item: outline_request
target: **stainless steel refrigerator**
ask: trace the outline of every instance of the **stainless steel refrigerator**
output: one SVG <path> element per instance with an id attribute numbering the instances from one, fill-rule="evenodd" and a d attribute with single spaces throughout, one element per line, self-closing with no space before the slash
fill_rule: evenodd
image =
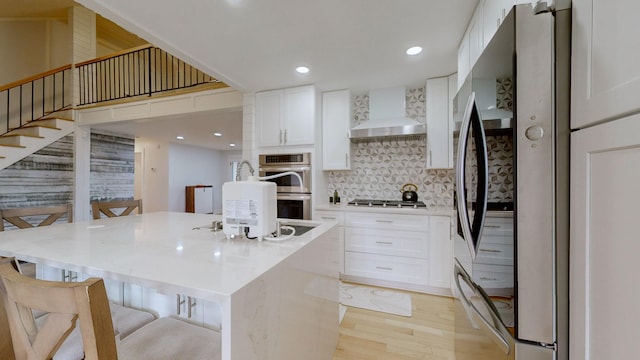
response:
<path id="1" fill-rule="evenodd" d="M 455 118 L 460 124 L 457 140 L 456 173 L 456 207 L 458 214 L 458 232 L 454 240 L 454 291 L 456 299 L 456 360 L 507 359 L 529 360 L 548 359 L 568 359 L 568 216 L 570 31 L 571 9 L 534 9 L 527 4 L 514 7 L 480 56 L 454 100 Z"/>

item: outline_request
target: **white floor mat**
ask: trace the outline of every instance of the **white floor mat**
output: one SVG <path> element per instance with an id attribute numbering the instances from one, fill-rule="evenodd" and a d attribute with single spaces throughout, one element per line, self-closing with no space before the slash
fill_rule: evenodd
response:
<path id="1" fill-rule="evenodd" d="M 412 315 L 412 310 L 411 299 L 408 294 L 387 290 L 357 285 L 345 284 L 340 284 L 340 301 L 343 305 L 361 308 L 369 310 L 384 312 L 409 317 Z"/>

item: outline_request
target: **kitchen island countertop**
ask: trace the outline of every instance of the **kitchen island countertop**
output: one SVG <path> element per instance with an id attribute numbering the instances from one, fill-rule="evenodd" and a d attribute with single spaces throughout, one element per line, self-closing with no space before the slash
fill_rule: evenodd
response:
<path id="1" fill-rule="evenodd" d="M 318 225 L 304 234 L 281 242 L 249 240 L 245 238 L 227 239 L 222 231 L 214 232 L 209 228 L 213 220 L 221 220 L 220 215 L 156 212 L 121 217 L 0 232 L 0 256 L 13 256 L 21 260 L 74 271 L 91 276 L 113 279 L 152 288 L 164 293 L 177 293 L 220 303 L 222 311 L 222 360 L 263 358 L 265 350 L 279 359 L 323 359 L 331 356 L 337 343 L 338 323 L 338 240 L 335 223 L 303 221 L 304 225 Z"/>

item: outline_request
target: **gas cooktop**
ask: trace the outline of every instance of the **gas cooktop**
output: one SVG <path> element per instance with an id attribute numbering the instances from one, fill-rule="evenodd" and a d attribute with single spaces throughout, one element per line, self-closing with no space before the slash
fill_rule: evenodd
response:
<path id="1" fill-rule="evenodd" d="M 348 205 L 355 206 L 378 207 L 385 207 L 408 208 L 425 208 L 426 204 L 421 201 L 417 201 L 413 202 L 409 201 L 382 200 L 367 199 L 355 199 L 347 203 Z"/>

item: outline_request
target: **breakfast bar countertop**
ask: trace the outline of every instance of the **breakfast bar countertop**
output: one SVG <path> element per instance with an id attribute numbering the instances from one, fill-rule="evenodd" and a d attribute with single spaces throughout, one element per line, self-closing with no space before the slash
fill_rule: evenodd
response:
<path id="1" fill-rule="evenodd" d="M 0 256 L 12 256 L 18 259 L 77 272 L 89 276 L 106 278 L 152 288 L 163 294 L 179 294 L 219 303 L 221 311 L 221 360 L 260 359 L 267 353 L 278 359 L 289 360 L 301 359 L 320 360 L 332 357 L 338 340 L 338 258 L 339 240 L 336 222 L 299 221 L 298 225 L 317 225 L 306 233 L 283 241 L 249 240 L 243 237 L 228 239 L 222 231 L 213 232 L 210 225 L 222 216 L 187 213 L 156 212 L 114 218 L 59 224 L 43 227 L 0 232 Z"/>
<path id="2" fill-rule="evenodd" d="M 79 272 L 93 276 L 115 279 L 153 287 L 159 290 L 175 291 L 197 297 L 217 301 L 233 293 L 258 277 L 330 228 L 331 224 L 315 222 L 319 225 L 303 235 L 279 242 L 265 240 L 261 242 L 241 238 L 227 239 L 222 231 L 213 232 L 209 227 L 214 220 L 221 220 L 221 215 L 212 215 L 185 213 L 156 212 L 146 214 L 80 222 L 4 232 L 0 233 L 0 256 L 13 256 L 18 259 Z"/>

